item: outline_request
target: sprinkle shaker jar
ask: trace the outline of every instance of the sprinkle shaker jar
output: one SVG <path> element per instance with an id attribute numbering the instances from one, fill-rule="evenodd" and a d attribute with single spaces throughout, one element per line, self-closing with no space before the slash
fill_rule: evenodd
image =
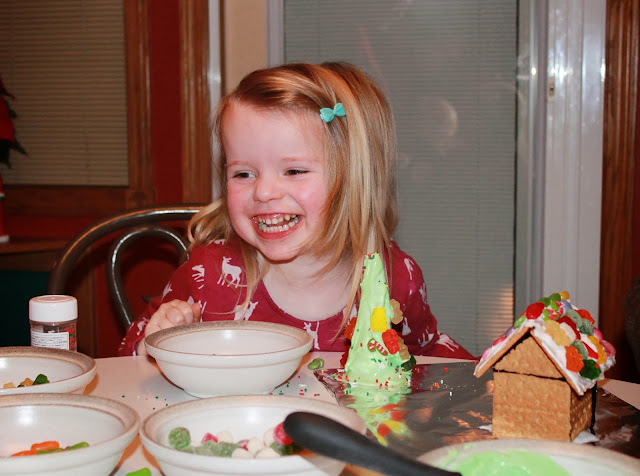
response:
<path id="1" fill-rule="evenodd" d="M 64 295 L 45 295 L 32 298 L 29 302 L 29 317 L 31 333 L 31 345 L 37 347 L 47 347 L 77 351 L 77 338 L 76 334 L 77 314 L 77 301 L 75 297 Z"/>

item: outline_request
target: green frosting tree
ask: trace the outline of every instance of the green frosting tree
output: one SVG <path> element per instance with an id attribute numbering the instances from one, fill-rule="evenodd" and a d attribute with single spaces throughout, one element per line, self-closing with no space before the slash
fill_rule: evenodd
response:
<path id="1" fill-rule="evenodd" d="M 374 253 L 364 258 L 363 277 L 361 284 L 361 294 L 357 319 L 351 339 L 351 344 L 345 370 L 351 383 L 373 384 L 384 386 L 395 386 L 399 384 L 406 384 L 411 374 L 402 368 L 403 363 L 409 360 L 410 356 L 403 341 L 391 327 L 391 322 L 394 310 L 391 304 L 383 261 L 378 253 Z"/>

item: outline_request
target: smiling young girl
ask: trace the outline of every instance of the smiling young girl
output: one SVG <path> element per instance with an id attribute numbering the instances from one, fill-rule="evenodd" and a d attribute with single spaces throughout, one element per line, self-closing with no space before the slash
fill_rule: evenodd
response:
<path id="1" fill-rule="evenodd" d="M 364 255 L 378 250 L 385 256 L 391 298 L 399 302 L 404 317 L 397 329 L 412 354 L 467 358 L 473 357 L 449 337 L 441 333 L 427 303 L 426 287 L 418 263 L 399 249 L 391 237 L 397 223 L 394 189 L 396 150 L 394 122 L 388 102 L 379 87 L 359 69 L 347 63 L 304 64 L 300 63 L 255 71 L 244 78 L 236 89 L 219 102 L 213 126 L 214 148 L 222 195 L 193 218 L 188 229 L 191 245 L 188 259 L 175 273 L 163 292 L 161 304 L 155 303 L 131 325 L 120 347 L 120 354 L 145 354 L 142 337 L 161 329 L 202 320 L 256 320 L 286 324 L 306 330 L 314 339 L 314 350 L 343 351 L 349 346 L 342 332 L 350 318 L 355 316 Z"/>

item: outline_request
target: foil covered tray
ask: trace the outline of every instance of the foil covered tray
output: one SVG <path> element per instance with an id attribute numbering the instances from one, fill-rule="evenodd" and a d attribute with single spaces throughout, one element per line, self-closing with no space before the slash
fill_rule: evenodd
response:
<path id="1" fill-rule="evenodd" d="M 418 364 L 412 369 L 412 386 L 401 391 L 352 387 L 334 377 L 344 369 L 321 369 L 314 372 L 319 381 L 334 394 L 339 404 L 355 409 L 367 424 L 368 435 L 383 444 L 411 456 L 418 456 L 426 452 L 443 446 L 478 440 L 493 439 L 491 431 L 493 383 L 493 374 L 490 370 L 481 379 L 473 376 L 474 362 L 461 362 L 446 364 Z M 590 431 L 591 435 L 581 435 L 580 441 L 618 451 L 636 457 L 640 457 L 640 411 L 603 389 L 597 388 L 595 422 Z"/>

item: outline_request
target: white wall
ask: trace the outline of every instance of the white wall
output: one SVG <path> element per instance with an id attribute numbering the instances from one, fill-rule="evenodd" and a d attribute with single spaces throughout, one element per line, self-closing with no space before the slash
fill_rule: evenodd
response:
<path id="1" fill-rule="evenodd" d="M 544 203 L 543 288 L 545 296 L 561 290 L 569 291 L 572 302 L 579 307 L 589 309 L 596 319 L 599 300 L 600 238 L 604 80 L 605 28 L 606 2 L 599 0 L 549 0 L 548 53 L 548 73 L 554 92 L 547 95 L 547 113 Z"/>

